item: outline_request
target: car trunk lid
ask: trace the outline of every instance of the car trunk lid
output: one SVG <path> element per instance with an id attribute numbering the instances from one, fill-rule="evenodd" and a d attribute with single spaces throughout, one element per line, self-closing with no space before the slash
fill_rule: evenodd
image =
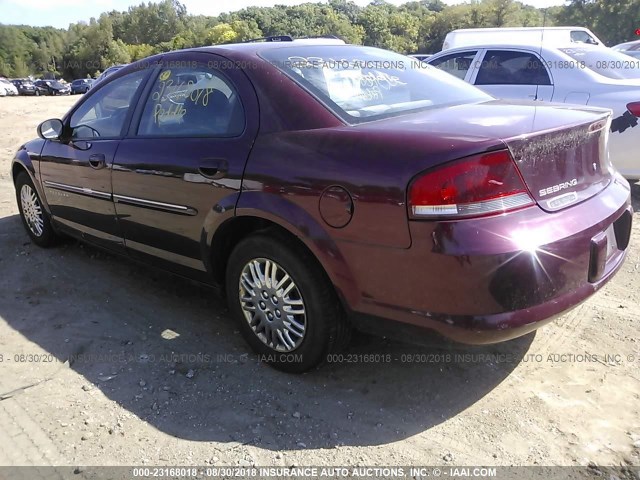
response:
<path id="1" fill-rule="evenodd" d="M 590 198 L 608 185 L 613 171 L 608 154 L 608 144 L 611 111 L 599 108 L 546 103 L 493 100 L 474 104 L 450 105 L 361 124 L 356 128 L 374 132 L 382 136 L 388 134 L 400 137 L 415 135 L 424 141 L 424 167 L 432 168 L 469 155 L 486 151 L 508 148 L 532 197 L 542 209 L 550 212 L 560 210 Z"/>
<path id="2" fill-rule="evenodd" d="M 610 117 L 607 113 L 599 118 L 585 123 L 552 130 L 523 135 L 505 140 L 520 172 L 533 197 L 542 209 L 551 212 L 560 210 L 592 197 L 606 187 L 611 179 L 611 168 L 607 148 Z"/>

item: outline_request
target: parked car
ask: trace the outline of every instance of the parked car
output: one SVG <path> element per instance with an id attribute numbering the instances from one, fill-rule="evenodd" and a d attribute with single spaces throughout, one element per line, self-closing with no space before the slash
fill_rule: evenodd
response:
<path id="1" fill-rule="evenodd" d="M 568 27 L 513 27 L 458 29 L 448 33 L 444 39 L 442 50 L 486 44 L 501 44 L 534 45 L 539 44 L 554 45 L 585 44 L 605 46 L 603 42 L 592 32 L 588 28 L 566 26 Z"/>
<path id="2" fill-rule="evenodd" d="M 8 79 L 4 78 L 0 78 L 0 89 L 4 90 L 5 96 L 16 96 L 18 95 L 18 91 L 17 89 Z"/>
<path id="3" fill-rule="evenodd" d="M 74 80 L 71 84 L 71 94 L 77 94 L 86 93 L 90 88 L 91 84 L 93 80 L 84 78 L 86 79 L 78 79 Z"/>
<path id="4" fill-rule="evenodd" d="M 640 50 L 628 50 L 624 51 L 620 51 L 620 52 L 637 60 L 640 60 Z"/>
<path id="5" fill-rule="evenodd" d="M 116 65 L 109 67 L 106 69 L 94 80 L 92 82 L 89 86 L 89 90 L 90 89 L 96 84 L 100 82 L 110 75 L 114 73 L 123 68 L 127 64 L 123 64 L 121 65 Z"/>
<path id="6" fill-rule="evenodd" d="M 613 112 L 610 140 L 610 155 L 615 166 L 626 178 L 634 180 L 640 179 L 640 159 L 634 154 L 640 141 L 640 129 L 637 118 L 640 114 L 640 70 L 633 59 L 605 47 L 586 45 L 570 45 L 557 47 L 545 45 L 524 46 L 509 44 L 496 44 L 447 50 L 439 53 L 428 59 L 427 63 L 479 87 L 498 99 L 550 101 L 610 108 Z"/>
<path id="7" fill-rule="evenodd" d="M 41 80 L 37 80 L 34 84 L 40 93 L 44 95 L 69 95 L 71 92 L 71 88 L 67 85 L 63 84 L 56 80 L 50 80 L 45 79 Z"/>
<path id="8" fill-rule="evenodd" d="M 38 89 L 37 89 L 32 81 L 27 79 L 16 79 L 11 81 L 15 87 L 20 95 L 39 95 L 40 93 Z"/>
<path id="9" fill-rule="evenodd" d="M 611 47 L 611 49 L 627 55 L 640 60 L 640 40 L 633 41 L 624 43 Z"/>
<path id="10" fill-rule="evenodd" d="M 408 56 L 414 58 L 417 60 L 424 61 L 431 57 L 433 55 L 429 54 L 412 54 Z"/>
<path id="11" fill-rule="evenodd" d="M 299 44 L 294 41 L 268 41 L 176 51 L 136 62 L 107 77 L 60 119 L 45 120 L 38 128 L 39 137 L 20 148 L 11 165 L 21 219 L 34 244 L 50 247 L 59 234 L 66 234 L 212 285 L 226 292 L 230 310 L 243 336 L 264 361 L 286 371 L 303 371 L 316 365 L 347 342 L 351 325 L 371 331 L 385 318 L 390 331 L 432 329 L 465 343 L 492 343 L 524 335 L 579 304 L 611 279 L 624 262 L 630 235 L 632 216 L 629 185 L 609 162 L 607 147 L 610 111 L 591 107 L 511 103 L 499 100 L 435 68 L 407 69 L 408 57 L 376 48 L 348 45 Z"/>

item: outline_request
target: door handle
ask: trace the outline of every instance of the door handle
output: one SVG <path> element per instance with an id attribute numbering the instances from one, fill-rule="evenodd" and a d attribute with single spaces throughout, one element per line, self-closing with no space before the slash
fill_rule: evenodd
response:
<path id="1" fill-rule="evenodd" d="M 89 163 L 92 168 L 96 169 L 100 169 L 105 167 L 106 166 L 105 155 L 103 154 L 93 154 L 89 156 Z"/>
<path id="2" fill-rule="evenodd" d="M 209 179 L 215 180 L 223 178 L 227 173 L 228 168 L 228 164 L 225 160 L 219 159 L 221 160 L 210 160 L 206 161 L 198 168 L 198 172 L 203 176 Z"/>

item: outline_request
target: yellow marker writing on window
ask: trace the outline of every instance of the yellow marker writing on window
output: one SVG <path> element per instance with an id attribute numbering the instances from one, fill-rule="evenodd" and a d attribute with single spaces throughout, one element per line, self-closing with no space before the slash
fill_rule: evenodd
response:
<path id="1" fill-rule="evenodd" d="M 165 70 L 160 74 L 159 79 L 161 81 L 166 81 L 171 75 L 171 71 L 169 70 Z"/>

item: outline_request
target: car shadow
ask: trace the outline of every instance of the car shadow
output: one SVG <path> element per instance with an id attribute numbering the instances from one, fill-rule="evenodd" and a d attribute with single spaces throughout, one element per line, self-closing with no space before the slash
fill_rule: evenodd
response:
<path id="1" fill-rule="evenodd" d="M 486 396 L 511 373 L 529 349 L 534 334 L 503 344 L 475 347 L 454 344 L 425 333 L 420 347 L 357 333 L 346 354 L 318 370 L 302 375 L 283 374 L 267 366 L 250 353 L 222 302 L 210 289 L 69 240 L 52 249 L 40 249 L 29 241 L 17 215 L 0 219 L 0 316 L 15 330 L 63 362 L 69 360 L 71 368 L 100 390 L 105 396 L 159 430 L 178 438 L 199 441 L 238 442 L 273 450 L 378 445 L 404 439 L 448 420 Z"/>

